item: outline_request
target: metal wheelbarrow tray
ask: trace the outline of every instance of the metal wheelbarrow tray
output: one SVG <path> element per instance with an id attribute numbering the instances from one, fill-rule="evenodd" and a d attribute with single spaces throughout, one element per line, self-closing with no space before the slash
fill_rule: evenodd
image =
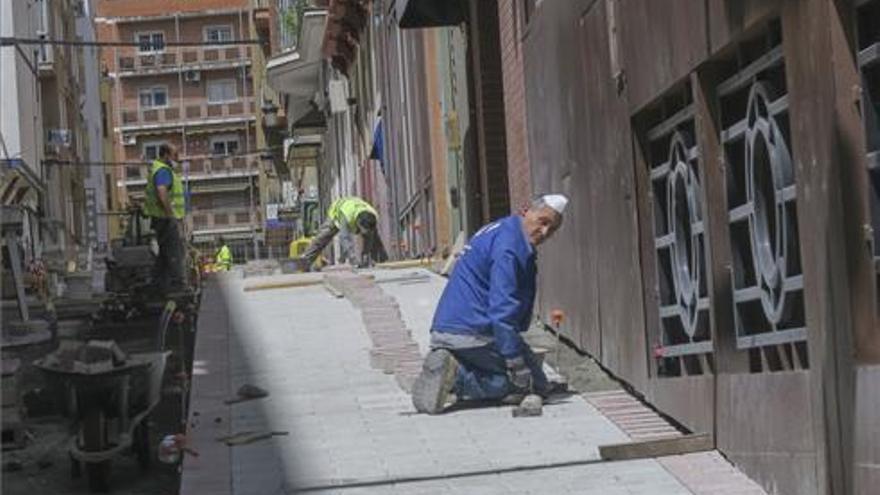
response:
<path id="1" fill-rule="evenodd" d="M 64 414 L 75 421 L 76 433 L 71 437 L 68 449 L 71 457 L 71 472 L 74 479 L 80 476 L 80 463 L 86 464 L 90 488 L 94 491 L 108 491 L 109 462 L 113 457 L 132 447 L 143 467 L 149 467 L 150 459 L 149 433 L 145 419 L 159 403 L 162 380 L 169 351 L 156 352 L 132 354 L 126 357 L 125 361 L 111 368 L 97 370 L 59 366 L 57 362 L 47 362 L 48 357 L 37 361 L 33 364 L 46 374 L 50 385 L 63 392 L 65 403 Z"/>

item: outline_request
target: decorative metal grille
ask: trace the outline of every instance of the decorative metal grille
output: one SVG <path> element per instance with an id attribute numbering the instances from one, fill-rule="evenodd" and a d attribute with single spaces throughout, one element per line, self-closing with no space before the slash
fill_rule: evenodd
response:
<path id="1" fill-rule="evenodd" d="M 880 0 L 875 0 L 864 5 L 858 10 L 858 60 L 861 71 L 863 91 L 862 102 L 862 114 L 865 126 L 867 150 L 867 169 L 869 181 L 869 191 L 873 232 L 873 252 L 875 264 L 875 275 L 878 289 L 876 293 L 880 294 Z"/>
<path id="2" fill-rule="evenodd" d="M 651 189 L 653 200 L 654 240 L 657 276 L 657 303 L 660 320 L 660 342 L 654 353 L 659 360 L 658 372 L 662 376 L 698 375 L 711 372 L 713 347 L 711 339 L 709 312 L 710 306 L 706 281 L 707 265 L 705 230 L 703 218 L 703 194 L 699 151 L 695 142 L 694 109 L 690 99 L 690 88 L 686 87 L 682 91 L 667 98 L 659 115 L 669 115 L 647 132 L 647 159 L 650 170 Z"/>
<path id="3" fill-rule="evenodd" d="M 807 366 L 806 332 L 803 303 L 803 281 L 799 250 L 795 177 L 791 152 L 784 62 L 778 32 L 772 30 L 767 36 L 743 45 L 737 53 L 736 72 L 717 86 L 721 107 L 722 132 L 721 137 L 725 152 L 729 221 L 732 249 L 732 279 L 735 327 L 737 347 L 749 351 L 752 371 L 773 371 Z"/>

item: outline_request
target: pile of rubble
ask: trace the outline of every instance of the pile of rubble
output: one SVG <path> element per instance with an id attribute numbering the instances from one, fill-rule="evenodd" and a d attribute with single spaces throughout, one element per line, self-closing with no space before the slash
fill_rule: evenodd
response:
<path id="1" fill-rule="evenodd" d="M 128 361 L 128 357 L 113 340 L 91 340 L 87 342 L 83 342 L 68 340 L 62 340 L 57 350 L 44 358 L 41 362 L 41 366 L 71 373 L 88 374 L 95 374 L 109 371 L 125 365 Z"/>

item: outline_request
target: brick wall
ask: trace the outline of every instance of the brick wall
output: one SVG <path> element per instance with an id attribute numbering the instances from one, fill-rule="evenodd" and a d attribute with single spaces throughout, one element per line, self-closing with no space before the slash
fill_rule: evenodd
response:
<path id="1" fill-rule="evenodd" d="M 507 215 L 510 210 L 510 202 L 508 182 L 508 166 L 506 125 L 503 88 L 503 63 L 499 24 L 498 0 L 479 0 L 471 3 L 471 28 L 473 82 L 478 151 L 481 168 L 481 190 L 483 194 L 482 223 Z"/>
<path id="2" fill-rule="evenodd" d="M 504 102 L 506 121 L 506 137 L 510 199 L 511 208 L 515 210 L 527 203 L 532 193 L 529 161 L 523 69 L 523 58 L 521 40 L 522 35 L 519 20 L 522 13 L 522 2 L 515 0 L 498 0 L 501 52 L 503 72 Z"/>

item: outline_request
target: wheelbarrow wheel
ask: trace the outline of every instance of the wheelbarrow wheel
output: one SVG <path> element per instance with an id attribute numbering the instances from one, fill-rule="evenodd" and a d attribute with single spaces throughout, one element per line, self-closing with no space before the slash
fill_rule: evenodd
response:
<path id="1" fill-rule="evenodd" d="M 133 442 L 132 447 L 142 469 L 149 469 L 151 464 L 151 458 L 149 434 L 149 429 L 146 418 L 135 427 L 133 434 Z"/>
<path id="2" fill-rule="evenodd" d="M 91 463 L 87 463 L 86 467 L 90 491 L 101 493 L 109 492 L 109 480 L 110 461 L 100 461 L 102 462 Z"/>
<path id="3" fill-rule="evenodd" d="M 85 413 L 82 424 L 83 434 L 83 447 L 86 452 L 100 452 L 107 449 L 106 424 L 104 412 L 100 407 L 93 407 Z M 109 485 L 108 481 L 110 466 L 110 461 L 101 461 L 86 463 L 86 469 L 90 490 L 94 492 L 105 492 L 109 491 Z"/>

